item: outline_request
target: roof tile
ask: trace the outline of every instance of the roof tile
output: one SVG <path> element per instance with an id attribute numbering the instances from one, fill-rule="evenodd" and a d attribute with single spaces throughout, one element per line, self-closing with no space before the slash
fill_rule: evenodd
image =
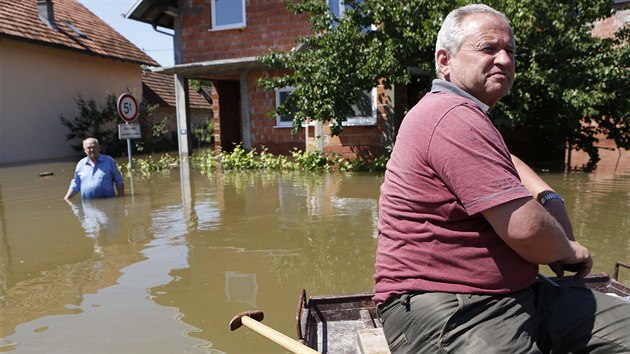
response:
<path id="1" fill-rule="evenodd" d="M 146 71 L 142 73 L 143 91 L 143 95 L 149 103 L 176 107 L 175 94 L 174 75 Z M 210 103 L 199 93 L 195 91 L 189 86 L 189 108 L 207 109 L 211 109 L 212 107 Z"/>
<path id="2" fill-rule="evenodd" d="M 81 4 L 75 0 L 52 0 L 56 29 L 52 29 L 41 20 L 38 13 L 37 0 L 0 0 L 0 37 L 8 37 L 18 40 L 34 41 L 39 43 L 82 52 L 103 57 L 153 66 L 161 66 L 157 62 Z M 69 26 L 68 22 L 84 33 L 85 37 L 80 36 Z"/>

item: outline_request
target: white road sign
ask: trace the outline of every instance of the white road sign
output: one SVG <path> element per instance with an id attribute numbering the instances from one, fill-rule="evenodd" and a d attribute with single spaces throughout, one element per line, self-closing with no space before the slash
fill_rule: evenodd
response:
<path id="1" fill-rule="evenodd" d="M 140 139 L 141 135 L 140 124 L 119 124 L 118 127 L 119 139 Z"/>

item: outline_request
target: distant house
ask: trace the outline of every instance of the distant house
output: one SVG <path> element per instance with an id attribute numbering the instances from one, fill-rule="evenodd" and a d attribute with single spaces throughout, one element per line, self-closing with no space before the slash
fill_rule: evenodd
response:
<path id="1" fill-rule="evenodd" d="M 596 145 L 601 159 L 597 166 L 597 173 L 610 174 L 617 173 L 630 174 L 630 152 L 625 149 L 621 149 L 617 148 L 614 141 L 609 139 L 602 135 L 595 136 L 599 141 Z M 613 16 L 602 20 L 595 23 L 592 32 L 594 36 L 605 38 L 612 37 L 616 31 L 630 23 L 630 0 L 614 0 L 614 5 L 617 10 Z M 587 153 L 583 151 L 574 150 L 567 152 L 565 163 L 570 170 L 579 170 L 589 161 L 589 157 Z"/>
<path id="2" fill-rule="evenodd" d="M 142 74 L 142 94 L 144 102 L 151 105 L 156 105 L 157 109 L 153 113 L 149 124 L 155 127 L 162 124 L 167 136 L 163 137 L 173 143 L 173 148 L 177 147 L 176 103 L 174 76 L 172 75 L 148 71 L 144 70 Z M 192 87 L 189 87 L 188 92 L 189 101 L 188 102 L 192 131 L 195 136 L 199 147 L 199 140 L 211 141 L 213 137 L 213 132 L 207 129 L 213 127 L 213 111 L 211 101 L 212 87 L 200 87 L 199 91 L 195 91 Z M 161 144 L 169 148 L 169 142 Z"/>
<path id="3" fill-rule="evenodd" d="M 159 66 L 159 64 L 78 2 L 74 0 L 22 0 L 18 1 L 0 1 L 0 164 L 76 156 L 65 136 L 67 130 L 60 123 L 59 116 L 63 114 L 67 118 L 74 118 L 79 113 L 74 99 L 80 95 L 87 100 L 93 99 L 99 104 L 104 103 L 108 93 L 118 95 L 124 92 L 131 92 L 139 100 L 142 88 L 141 80 L 142 66 Z"/>
<path id="4" fill-rule="evenodd" d="M 365 94 L 370 104 L 356 110 L 357 115 L 349 118 L 342 134 L 338 137 L 331 137 L 326 126 L 314 124 L 307 130 L 303 128 L 295 135 L 291 135 L 291 117 L 270 117 L 269 113 L 290 93 L 290 88 L 273 92 L 257 86 L 257 80 L 270 70 L 256 59 L 272 50 L 288 51 L 293 48 L 297 37 L 312 34 L 306 15 L 297 15 L 286 9 L 283 1 L 238 0 L 227 2 L 200 0 L 178 1 L 140 0 L 127 14 L 128 18 L 148 23 L 155 27 L 174 29 L 175 67 L 159 69 L 157 71 L 176 75 L 176 94 L 182 96 L 189 79 L 212 80 L 214 90 L 213 94 L 215 147 L 230 151 L 235 144 L 242 143 L 245 148 L 265 146 L 273 153 L 287 153 L 293 148 L 304 149 L 306 145 L 317 146 L 327 152 L 349 156 L 378 154 L 384 150 L 386 136 L 385 129 L 386 114 L 381 103 L 377 101 L 377 89 Z M 184 135 L 192 129 L 183 101 L 178 101 L 179 132 Z M 343 11 L 342 1 L 330 1 L 335 3 L 337 11 Z M 190 153 L 190 147 L 186 146 L 184 153 Z"/>

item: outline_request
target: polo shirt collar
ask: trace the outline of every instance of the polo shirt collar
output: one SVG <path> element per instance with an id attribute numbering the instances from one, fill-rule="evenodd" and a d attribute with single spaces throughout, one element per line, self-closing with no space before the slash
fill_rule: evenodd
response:
<path id="1" fill-rule="evenodd" d="M 102 154 L 99 154 L 99 155 L 96 162 L 99 163 L 97 162 L 102 162 L 103 160 Z M 88 156 L 85 157 L 85 163 L 84 161 L 85 165 L 86 165 L 90 164 L 90 160 Z"/>
<path id="2" fill-rule="evenodd" d="M 434 79 L 432 85 L 431 92 L 445 92 L 450 93 L 464 97 L 469 99 L 473 101 L 487 114 L 489 110 L 489 106 L 480 101 L 476 98 L 470 94 L 454 84 L 450 82 L 440 79 Z"/>

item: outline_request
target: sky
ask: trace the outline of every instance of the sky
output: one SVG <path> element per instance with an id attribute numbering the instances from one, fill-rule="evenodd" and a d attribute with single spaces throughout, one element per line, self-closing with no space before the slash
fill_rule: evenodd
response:
<path id="1" fill-rule="evenodd" d="M 138 0 L 79 0 L 79 2 L 125 37 L 164 67 L 174 66 L 173 49 L 173 42 L 171 36 L 157 32 L 149 24 L 125 18 L 124 15 L 127 14 Z M 166 29 L 158 27 L 162 31 L 171 31 Z"/>

